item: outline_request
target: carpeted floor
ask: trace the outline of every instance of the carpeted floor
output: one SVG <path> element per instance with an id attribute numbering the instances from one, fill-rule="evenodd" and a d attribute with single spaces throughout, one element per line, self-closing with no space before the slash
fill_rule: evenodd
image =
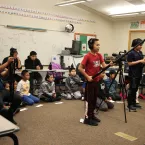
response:
<path id="1" fill-rule="evenodd" d="M 20 130 L 17 134 L 19 139 L 20 145 L 144 145 L 145 141 L 145 109 L 139 110 L 137 112 L 133 112 L 129 113 L 127 110 L 127 114 L 128 124 L 124 123 L 124 119 L 123 104 L 115 104 L 115 109 L 111 110 L 108 112 L 99 112 L 99 118 L 103 121 L 97 127 L 93 127 L 82 124 L 79 121 L 82 116 L 83 118 L 84 106 L 84 102 L 80 101 L 67 101 L 63 100 L 64 103 L 60 105 L 52 104 L 47 104 L 45 103 L 43 107 L 37 108 L 35 106 L 29 107 L 27 111 L 21 112 L 16 115 L 15 119 L 18 123 Z M 122 138 L 115 135 L 116 132 L 122 132 L 135 137 L 138 138 L 137 140 L 132 142 Z M 0 145 L 12 145 L 12 141 L 8 138 L 0 138 Z M 145 108 L 145 102 L 141 101 L 141 105 Z"/>

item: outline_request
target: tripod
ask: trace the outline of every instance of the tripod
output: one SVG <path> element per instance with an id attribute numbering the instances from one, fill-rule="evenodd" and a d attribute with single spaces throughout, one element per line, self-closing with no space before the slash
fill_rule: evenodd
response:
<path id="1" fill-rule="evenodd" d="M 123 74 L 123 68 L 122 67 L 123 65 L 121 60 L 118 64 L 119 64 L 119 69 L 117 71 L 117 73 L 116 73 L 114 78 L 111 83 L 109 87 L 108 92 L 109 94 L 109 91 L 117 76 L 119 73 L 119 77 L 120 89 L 121 94 L 122 92 L 123 99 L 124 109 L 124 113 L 125 123 L 127 123 L 126 108 L 125 100 L 124 95 L 127 95 L 127 90 L 126 89 L 125 82 Z M 97 113 L 99 110 L 99 109 L 101 106 L 104 100 L 102 98 L 101 104 L 100 102 L 99 106 L 96 111 Z"/>
<path id="2" fill-rule="evenodd" d="M 122 94 L 123 101 L 124 107 L 124 113 L 125 123 L 127 123 L 126 108 L 125 100 L 124 95 L 127 95 L 127 92 L 124 78 L 123 73 L 123 68 L 122 67 L 123 65 L 121 60 L 118 64 L 119 64 L 119 70 L 118 68 L 116 75 L 115 73 L 115 77 L 112 81 L 109 87 L 109 91 L 110 89 L 118 74 L 119 74 L 119 79 L 120 87 L 120 91 Z"/>
<path id="3" fill-rule="evenodd" d="M 15 69 L 16 63 L 14 59 L 14 62 L 11 63 L 9 68 L 10 82 L 10 94 L 12 98 L 13 101 L 14 95 L 14 84 L 15 78 L 14 80 L 15 74 Z"/>

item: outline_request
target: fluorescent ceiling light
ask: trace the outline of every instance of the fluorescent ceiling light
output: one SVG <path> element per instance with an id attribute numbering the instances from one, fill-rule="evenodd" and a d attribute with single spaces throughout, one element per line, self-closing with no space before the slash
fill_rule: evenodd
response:
<path id="1" fill-rule="evenodd" d="M 107 12 L 111 15 L 123 14 L 130 13 L 142 12 L 145 11 L 145 4 L 141 5 L 132 5 L 117 7 L 113 7 L 107 10 Z"/>
<path id="2" fill-rule="evenodd" d="M 125 16 L 138 15 L 140 13 L 125 13 L 127 14 L 122 14 L 110 15 L 113 17 L 118 17 Z"/>
<path id="3" fill-rule="evenodd" d="M 65 1 L 57 4 L 54 6 L 63 6 L 72 5 L 80 3 L 87 2 L 89 0 L 68 0 L 70 1 Z"/>

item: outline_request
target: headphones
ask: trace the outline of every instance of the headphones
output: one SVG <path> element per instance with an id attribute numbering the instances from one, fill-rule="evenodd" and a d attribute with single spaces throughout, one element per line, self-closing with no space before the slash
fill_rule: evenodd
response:
<path id="1" fill-rule="evenodd" d="M 10 56 L 12 56 L 13 58 L 14 53 L 18 52 L 17 51 L 17 49 L 13 48 L 11 48 L 10 51 Z"/>
<path id="2" fill-rule="evenodd" d="M 92 38 L 88 41 L 88 45 L 91 50 L 93 49 L 93 46 L 96 40 L 97 41 L 100 39 Z"/>

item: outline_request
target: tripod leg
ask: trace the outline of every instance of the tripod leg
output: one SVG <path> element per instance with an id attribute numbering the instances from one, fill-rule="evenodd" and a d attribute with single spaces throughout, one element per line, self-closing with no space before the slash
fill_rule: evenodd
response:
<path id="1" fill-rule="evenodd" d="M 120 80 L 121 90 L 123 98 L 124 110 L 125 123 L 127 123 L 126 109 L 125 99 L 124 96 L 124 91 L 127 96 L 127 91 L 125 87 L 125 82 L 123 74 L 123 70 L 121 68 L 120 73 Z"/>
<path id="2" fill-rule="evenodd" d="M 108 91 L 109 91 L 116 78 L 119 72 L 120 72 L 120 68 L 119 68 L 116 73 L 114 78 L 111 83 L 108 89 Z"/>
<path id="3" fill-rule="evenodd" d="M 98 112 L 103 102 L 103 98 L 96 111 L 97 112 Z"/>

